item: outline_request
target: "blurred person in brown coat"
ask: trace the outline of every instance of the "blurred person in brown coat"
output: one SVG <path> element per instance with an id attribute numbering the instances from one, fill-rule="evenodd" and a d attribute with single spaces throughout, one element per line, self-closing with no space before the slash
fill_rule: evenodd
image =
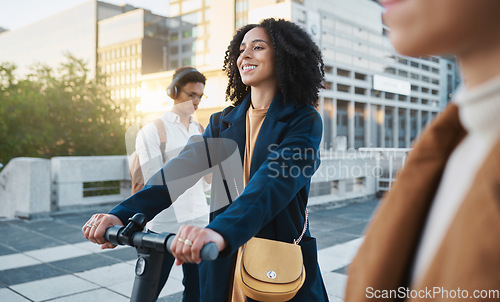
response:
<path id="1" fill-rule="evenodd" d="M 416 57 L 434 55 L 451 54 L 457 57 L 464 81 L 453 100 L 422 134 L 413 147 L 405 167 L 398 176 L 394 187 L 385 197 L 367 229 L 364 241 L 348 270 L 345 301 L 385 301 L 404 300 L 427 301 L 500 301 L 500 0 L 379 0 L 386 9 L 383 19 L 390 29 L 390 37 L 396 50 L 403 55 Z"/>

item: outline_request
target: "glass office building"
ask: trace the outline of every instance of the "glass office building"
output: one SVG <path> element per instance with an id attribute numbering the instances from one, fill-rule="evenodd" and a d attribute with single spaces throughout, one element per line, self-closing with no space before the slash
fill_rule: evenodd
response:
<path id="1" fill-rule="evenodd" d="M 18 68 L 18 73 L 22 75 L 29 73 L 29 67 L 39 63 L 43 63 L 53 67 L 58 66 L 60 62 L 64 61 L 64 54 L 69 53 L 74 56 L 85 60 L 88 64 L 89 70 L 92 75 L 95 74 L 96 66 L 96 55 L 97 41 L 96 37 L 97 25 L 97 1 L 89 1 L 63 12 L 21 28 L 11 31 L 5 31 L 0 34 L 0 60 L 3 62 L 10 62 L 16 64 Z"/>
<path id="2" fill-rule="evenodd" d="M 370 0 L 170 0 L 168 17 L 154 15 L 149 11 L 126 5 L 119 6 L 91 0 L 64 12 L 15 31 L 0 33 L 0 59 L 16 63 L 23 71 L 29 65 L 40 61 L 55 65 L 62 60 L 64 51 L 87 60 L 92 74 L 97 71 L 107 75 L 113 98 L 119 100 L 146 101 L 145 95 L 161 95 L 165 98 L 164 90 L 171 78 L 172 70 L 183 65 L 195 66 L 208 75 L 205 92 L 208 97 L 200 106 L 208 114 L 228 105 L 223 100 L 227 78 L 221 70 L 226 49 L 236 29 L 248 23 L 255 23 L 266 17 L 281 17 L 295 22 L 308 31 L 322 50 L 325 66 L 325 89 L 321 90 L 318 109 L 324 121 L 324 135 L 321 146 L 327 150 L 367 147 L 408 148 L 422 130 L 446 105 L 459 81 L 453 58 L 444 57 L 412 58 L 398 55 L 392 47 L 381 19 L 382 7 Z M 160 85 L 144 82 L 145 77 L 148 81 L 159 81 Z"/>
<path id="3" fill-rule="evenodd" d="M 153 14 L 149 11 L 126 4 L 119 6 L 95 0 L 91 0 L 82 4 L 17 30 L 0 33 L 0 57 L 2 61 L 12 62 L 19 67 L 18 72 L 21 76 L 29 73 L 29 67 L 37 63 L 42 63 L 55 68 L 64 60 L 64 54 L 67 53 L 85 61 L 89 69 L 90 77 L 94 77 L 98 73 L 107 77 L 107 84 L 110 89 L 112 98 L 119 102 L 123 100 L 123 106 L 133 106 L 141 100 L 141 75 L 159 72 L 177 68 L 180 63 L 191 63 L 177 58 L 184 52 L 191 58 L 188 50 L 192 48 L 193 41 L 189 38 L 191 26 L 185 22 L 180 26 L 174 26 L 173 22 L 165 17 Z M 174 44 L 182 43 L 182 49 L 174 53 L 174 47 L 169 47 L 169 40 L 176 33 L 180 38 Z"/>
<path id="4" fill-rule="evenodd" d="M 321 1 L 317 0 L 280 1 L 281 3 L 252 8 L 248 12 L 250 22 L 257 22 L 264 17 L 277 16 L 292 20 L 307 30 L 322 50 L 325 67 L 325 87 L 320 94 L 320 105 L 318 109 L 324 121 L 324 135 L 321 146 L 326 150 L 347 149 L 365 147 L 400 148 L 408 148 L 426 125 L 444 108 L 458 83 L 455 63 L 448 58 L 438 57 L 414 58 L 402 56 L 396 53 L 387 36 L 387 29 L 382 23 L 381 16 L 382 8 L 377 3 L 367 0 L 352 0 L 348 1 L 336 0 Z"/>
<path id="5" fill-rule="evenodd" d="M 117 100 L 123 99 L 132 100 L 134 104 L 141 99 L 141 75 L 165 71 L 173 68 L 167 64 L 170 55 L 168 42 L 169 30 L 166 17 L 153 14 L 147 10 L 135 8 L 124 13 L 102 20 L 98 22 L 98 65 L 99 71 L 107 76 L 107 84 L 110 88 L 112 97 Z"/>
<path id="6" fill-rule="evenodd" d="M 372 0 L 281 0 L 277 1 L 221 0 L 216 2 L 207 0 L 172 0 L 170 6 L 171 15 L 178 17 L 188 16 L 195 25 L 196 42 L 199 46 L 202 41 L 212 41 L 218 44 L 218 48 L 209 43 L 207 48 L 196 49 L 196 56 L 210 57 L 212 61 L 194 60 L 196 66 L 211 66 L 215 69 L 222 67 L 223 57 L 216 55 L 224 52 L 236 29 L 248 23 L 256 23 L 267 17 L 279 17 L 293 21 L 307 30 L 321 48 L 325 64 L 325 88 L 320 93 L 320 105 L 318 109 L 324 121 L 324 135 L 321 147 L 327 150 L 367 147 L 408 148 L 426 125 L 444 108 L 459 82 L 455 64 L 451 58 L 436 57 L 422 58 L 405 57 L 396 53 L 387 36 L 387 29 L 382 23 L 381 16 L 382 8 Z M 210 11 L 218 11 L 217 18 L 206 18 Z M 220 32 L 220 28 L 232 28 L 231 32 Z M 223 101 L 224 95 L 222 90 L 217 97 Z M 213 102 L 220 106 L 223 102 Z"/>

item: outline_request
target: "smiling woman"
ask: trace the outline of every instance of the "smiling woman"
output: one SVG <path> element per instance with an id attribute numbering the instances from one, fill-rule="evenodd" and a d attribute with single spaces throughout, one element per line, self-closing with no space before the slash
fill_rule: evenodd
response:
<path id="1" fill-rule="evenodd" d="M 257 27 L 250 30 L 245 36 L 240 47 L 240 54 L 237 60 L 237 65 L 239 69 L 241 78 L 244 84 L 253 88 L 254 97 L 251 104 L 256 108 L 261 109 L 268 108 L 273 97 L 278 89 L 275 68 L 275 61 L 274 50 L 268 34 L 263 28 Z M 270 97 L 266 98 L 264 94 L 268 94 Z M 265 101 L 267 98 L 268 102 Z"/>
<path id="2" fill-rule="evenodd" d="M 232 141 L 238 148 L 242 166 L 244 191 L 237 184 L 237 177 L 222 181 L 222 173 L 213 172 L 211 207 L 213 211 L 208 227 L 181 226 L 171 246 L 172 254 L 177 258 L 177 263 L 200 263 L 201 301 L 255 301 L 244 296 L 235 280 L 235 261 L 242 258 L 241 247 L 256 237 L 286 244 L 301 252 L 302 259 L 298 258 L 293 259 L 303 282 L 302 287 L 285 300 L 304 302 L 322 302 L 328 299 L 318 262 L 316 241 L 309 231 L 306 210 L 311 179 L 320 163 L 319 146 L 322 135 L 322 120 L 314 106 L 318 101 L 318 93 L 323 81 L 324 67 L 320 50 L 307 33 L 296 24 L 285 20 L 267 19 L 258 24 L 247 25 L 237 31 L 226 52 L 224 68 L 229 78 L 225 99 L 232 101 L 232 105 L 213 115 L 204 134 L 205 139 L 221 138 Z M 85 231 L 85 236 L 91 241 L 111 246 L 103 240 L 104 230 L 111 225 L 124 223 L 133 213 L 142 212 L 150 219 L 163 209 L 172 205 L 167 186 L 151 185 L 120 204 L 107 214 L 96 214 L 90 219 L 99 228 Z M 176 167 L 202 165 L 204 151 L 189 145 L 163 168 L 164 175 L 175 175 Z M 199 254 L 202 247 L 209 242 L 215 242 L 221 253 L 219 259 L 213 262 L 201 261 Z M 268 271 L 268 278 L 284 279 Z M 230 205 L 216 207 L 229 198 Z M 257 258 L 269 259 L 270 254 L 264 253 Z M 240 195 L 233 199 L 228 192 L 236 192 Z M 223 144 L 215 150 L 224 150 L 228 145 Z M 224 182 L 224 186 L 219 190 L 218 183 Z M 305 279 L 302 273 L 301 268 L 305 268 Z M 287 167 L 280 170 L 274 167 Z"/>
<path id="3" fill-rule="evenodd" d="M 271 80 L 275 79 L 277 89 L 283 93 L 285 102 L 302 103 L 313 105 L 317 105 L 319 88 L 323 88 L 322 81 L 324 74 L 324 68 L 321 52 L 309 35 L 297 26 L 289 26 L 287 21 L 281 20 L 273 22 L 269 19 L 257 24 L 250 24 L 241 28 L 233 38 L 226 52 L 224 64 L 224 69 L 229 77 L 229 81 L 226 92 L 226 99 L 238 105 L 250 91 L 253 81 L 265 76 L 270 76 Z M 253 76 L 257 72 L 250 69 L 259 67 L 259 60 L 264 60 L 261 69 L 266 73 Z M 269 73 L 272 65 L 274 75 Z M 240 71 L 252 71 L 247 74 Z M 241 69 L 241 64 L 246 70 Z M 272 55 L 266 56 L 267 52 Z"/>

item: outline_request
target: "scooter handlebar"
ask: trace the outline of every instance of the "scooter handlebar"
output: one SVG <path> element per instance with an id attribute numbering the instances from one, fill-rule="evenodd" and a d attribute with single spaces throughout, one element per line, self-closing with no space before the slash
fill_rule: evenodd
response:
<path id="1" fill-rule="evenodd" d="M 110 242 L 116 245 L 127 245 L 139 248 L 152 248 L 163 253 L 167 252 L 171 254 L 170 246 L 175 236 L 173 233 L 153 233 L 151 232 L 145 233 L 141 231 L 135 232 L 128 236 L 123 235 L 124 226 L 112 226 L 107 229 L 105 233 L 105 239 Z M 213 260 L 217 259 L 219 253 L 218 246 L 213 242 L 209 242 L 203 246 L 200 252 L 200 258 L 203 260 Z"/>
<path id="2" fill-rule="evenodd" d="M 208 242 L 210 243 L 205 244 L 200 251 L 200 258 L 203 260 L 213 260 L 217 259 L 219 252 L 219 250 L 217 244 L 213 242 Z M 170 249 L 170 247 L 175 236 L 169 236 L 167 239 L 166 246 L 167 250 L 170 254 L 172 253 Z"/>

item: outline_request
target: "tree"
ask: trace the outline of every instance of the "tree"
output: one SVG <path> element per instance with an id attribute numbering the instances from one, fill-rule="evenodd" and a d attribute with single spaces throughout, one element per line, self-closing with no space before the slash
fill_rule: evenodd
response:
<path id="1" fill-rule="evenodd" d="M 15 157 L 35 157 L 50 158 L 54 156 L 79 155 L 109 155 L 126 154 L 124 137 L 127 126 L 125 121 L 132 114 L 129 109 L 133 107 L 125 102 L 117 103 L 111 99 L 110 93 L 105 84 L 105 78 L 98 76 L 92 79 L 88 77 L 88 70 L 83 61 L 67 54 L 67 60 L 55 71 L 46 65 L 38 65 L 33 68 L 33 73 L 22 79 L 17 79 L 15 75 L 15 66 L 8 63 L 0 63 L 0 142 L 0 163 L 6 164 L 9 160 Z"/>

